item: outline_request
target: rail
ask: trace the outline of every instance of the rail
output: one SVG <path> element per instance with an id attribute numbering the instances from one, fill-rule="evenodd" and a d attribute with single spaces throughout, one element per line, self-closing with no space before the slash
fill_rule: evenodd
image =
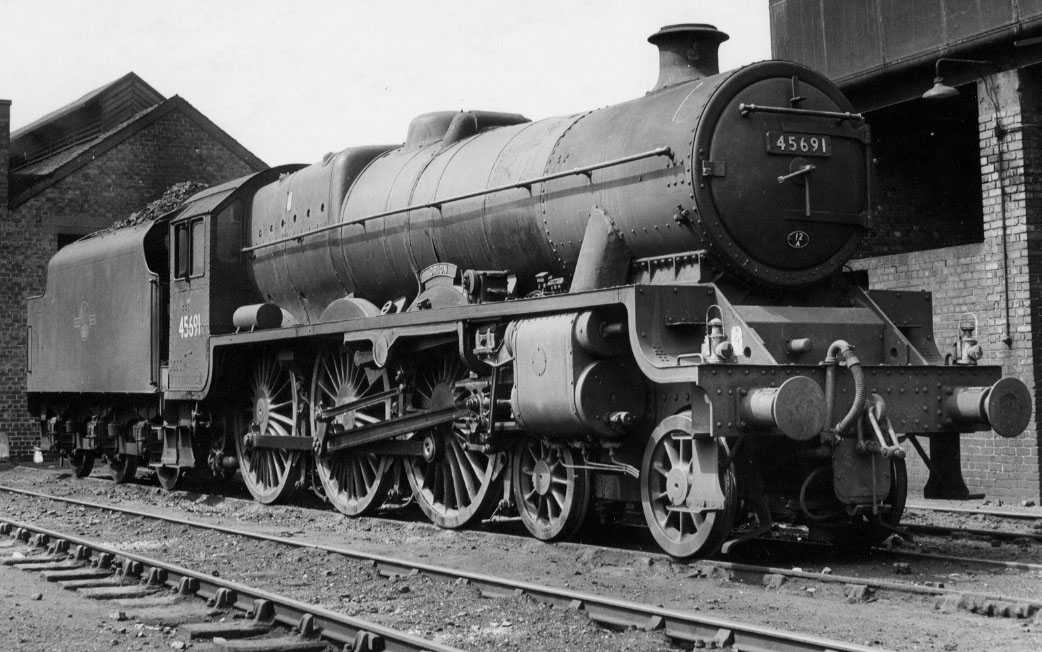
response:
<path id="1" fill-rule="evenodd" d="M 975 537 L 1003 541 L 1011 541 L 1024 540 L 1042 543 L 1042 533 L 979 528 L 971 528 L 952 526 L 943 526 L 923 524 L 902 524 L 901 528 L 913 533 L 937 536 L 960 536 Z"/>
<path id="2" fill-rule="evenodd" d="M 79 545 L 83 550 L 133 562 L 147 569 L 158 569 L 154 575 L 163 578 L 163 584 L 174 587 L 190 587 L 187 591 L 215 601 L 220 594 L 230 597 L 231 606 L 244 611 L 259 610 L 258 601 L 263 601 L 273 623 L 304 629 L 306 622 L 311 624 L 306 628 L 319 633 L 322 638 L 344 645 L 352 645 L 360 635 L 376 636 L 382 639 L 383 649 L 440 652 L 458 652 L 456 648 L 419 638 L 377 623 L 356 618 L 259 589 L 110 546 L 78 536 L 66 534 L 24 522 L 2 517 L 0 521 L 0 534 L 14 535 L 23 540 L 30 539 L 30 533 L 47 537 L 53 541 L 65 541 L 70 549 Z"/>
<path id="3" fill-rule="evenodd" d="M 291 546 L 336 554 L 373 565 L 379 573 L 387 576 L 421 574 L 431 577 L 466 582 L 487 597 L 511 596 L 523 594 L 538 601 L 582 610 L 593 621 L 613 627 L 634 627 L 645 630 L 663 630 L 671 638 L 701 646 L 730 647 L 746 650 L 785 650 L 789 652 L 876 652 L 880 649 L 762 626 L 617 599 L 603 596 L 384 556 L 342 546 L 326 545 L 297 540 L 216 524 L 198 522 L 179 517 L 103 504 L 0 485 L 0 491 L 31 496 L 167 522 Z M 714 565 L 740 566 L 715 561 Z M 128 553 L 118 552 L 118 556 L 129 557 Z"/>
<path id="4" fill-rule="evenodd" d="M 622 157 L 528 179 L 521 181 L 456 195 L 433 201 L 415 204 L 317 228 L 311 230 L 242 248 L 243 254 L 295 241 L 299 242 L 308 237 L 353 225 L 362 224 L 369 221 L 422 209 L 433 208 L 440 210 L 443 205 L 508 190 L 525 189 L 531 192 L 532 185 L 571 176 L 584 175 L 589 179 L 593 171 L 644 159 L 662 156 L 673 158 L 673 152 L 667 145 L 654 149 Z"/>

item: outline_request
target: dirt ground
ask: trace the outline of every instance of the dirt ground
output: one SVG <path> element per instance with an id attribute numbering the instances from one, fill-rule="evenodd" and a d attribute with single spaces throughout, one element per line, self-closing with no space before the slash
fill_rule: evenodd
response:
<path id="1" fill-rule="evenodd" d="M 245 500 L 203 493 L 181 492 L 168 495 L 147 482 L 119 486 L 94 478 L 75 480 L 67 472 L 16 467 L 0 470 L 0 483 L 251 529 L 293 540 L 345 546 L 397 557 L 656 604 L 889 649 L 912 650 L 1042 650 L 1042 619 L 987 618 L 961 609 L 949 614 L 936 609 L 932 599 L 889 593 L 867 603 L 847 603 L 842 586 L 792 580 L 772 589 L 704 574 L 698 565 L 677 563 L 654 554 L 632 550 L 632 530 L 602 531 L 584 537 L 601 545 L 546 544 L 520 536 L 516 523 L 498 524 L 482 531 L 442 531 L 408 513 L 352 520 L 304 499 L 301 504 L 267 507 Z M 556 643 L 562 650 L 671 649 L 665 637 L 607 630 L 588 622 L 579 614 L 537 605 L 524 598 L 484 601 L 424 577 L 384 580 L 336 556 L 296 550 L 284 546 L 226 541 L 218 535 L 197 535 L 182 526 L 163 525 L 127 516 L 106 517 L 0 493 L 0 511 L 67 524 L 85 536 L 100 536 L 125 547 L 234 573 L 248 584 L 264 583 L 300 598 L 382 622 L 468 649 L 531 649 L 534 640 Z M 1037 598 L 1042 592 L 1042 575 L 1036 572 L 990 570 L 911 561 L 908 576 L 894 576 L 894 559 L 875 556 L 851 560 L 818 551 L 799 560 L 781 560 L 813 572 L 851 573 L 946 586 L 955 591 L 978 590 Z M 986 552 L 1001 558 L 1037 557 L 1040 549 L 1006 545 L 996 549 L 985 543 Z M 615 538 L 626 542 L 626 549 L 611 548 Z M 940 542 L 957 550 L 960 542 Z"/>
<path id="2" fill-rule="evenodd" d="M 72 599 L 68 592 L 34 574 L 25 572 L 6 566 L 0 566 L 0 649 L 21 652 L 61 652 L 74 650 L 85 652 L 120 650 L 147 650 L 172 649 L 171 644 L 175 639 L 172 631 L 115 620 L 113 614 L 116 610 L 111 604 L 84 599 Z M 11 549 L 0 546 L 0 556 L 10 556 Z"/>

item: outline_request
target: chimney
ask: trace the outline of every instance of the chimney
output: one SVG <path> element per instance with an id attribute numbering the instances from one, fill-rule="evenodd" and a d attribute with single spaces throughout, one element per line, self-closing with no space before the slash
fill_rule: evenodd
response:
<path id="1" fill-rule="evenodd" d="M 718 51 L 720 43 L 729 39 L 728 35 L 709 24 L 686 23 L 664 26 L 654 34 L 648 37 L 648 41 L 659 49 L 659 76 L 654 88 L 649 92 L 655 92 L 667 87 L 713 75 L 719 74 Z"/>

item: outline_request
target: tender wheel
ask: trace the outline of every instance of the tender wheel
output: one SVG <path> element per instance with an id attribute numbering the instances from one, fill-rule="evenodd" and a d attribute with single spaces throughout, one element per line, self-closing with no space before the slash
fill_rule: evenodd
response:
<path id="1" fill-rule="evenodd" d="M 407 458 L 406 463 L 406 475 L 415 500 L 430 521 L 442 528 L 460 528 L 474 520 L 488 515 L 502 496 L 502 484 L 499 477 L 503 462 L 503 453 L 490 455 L 467 449 L 465 434 L 472 424 L 471 420 L 461 419 L 449 426 L 445 426 L 423 433 L 417 433 L 416 437 L 431 436 L 432 460 L 421 457 Z M 469 394 L 467 390 L 456 386 L 456 381 L 466 376 L 466 370 L 452 351 L 433 358 L 420 365 L 416 375 L 415 390 L 419 400 L 413 408 L 423 410 L 435 410 L 464 405 Z"/>
<path id="2" fill-rule="evenodd" d="M 394 458 L 364 452 L 347 450 L 329 454 L 315 455 L 316 470 L 327 500 L 338 510 L 351 517 L 374 511 L 386 500 L 388 490 L 394 479 L 391 469 Z M 318 412 L 322 409 L 384 391 L 388 388 L 386 371 L 359 367 L 354 364 L 353 352 L 345 347 L 324 352 L 316 360 L 312 376 L 311 393 L 311 432 L 314 437 L 322 425 L 317 419 Z M 347 430 L 384 421 L 392 414 L 390 400 L 379 404 L 339 415 L 325 427 L 332 428 L 336 424 Z"/>
<path id="3" fill-rule="evenodd" d="M 94 453 L 81 449 L 77 449 L 72 452 L 69 458 L 71 467 L 75 476 L 79 478 L 89 476 L 93 469 L 94 461 Z"/>
<path id="4" fill-rule="evenodd" d="M 268 436 L 306 436 L 298 415 L 302 405 L 300 382 L 297 376 L 288 366 L 280 364 L 272 355 L 261 359 L 254 371 L 250 385 L 252 392 L 252 420 L 249 432 L 238 433 L 235 440 L 240 472 L 248 490 L 256 501 L 266 504 L 274 503 L 291 493 L 300 478 L 302 457 L 300 451 L 293 451 L 254 447 L 249 444 L 248 435 L 252 433 Z"/>
<path id="5" fill-rule="evenodd" d="M 182 483 L 185 474 L 184 470 L 178 467 L 168 466 L 160 466 L 155 469 L 157 480 L 164 491 L 173 491 L 179 489 Z"/>
<path id="6" fill-rule="evenodd" d="M 588 470 L 573 468 L 580 461 L 573 449 L 564 444 L 547 442 L 526 438 L 519 442 L 512 454 L 511 473 L 514 501 L 525 526 L 534 537 L 546 541 L 566 538 L 574 534 L 583 523 L 590 503 L 590 479 Z"/>
<path id="7" fill-rule="evenodd" d="M 649 438 L 640 471 L 641 502 L 646 521 L 653 537 L 663 550 L 674 557 L 683 558 L 709 555 L 717 550 L 732 527 L 737 504 L 734 474 L 732 468 L 721 468 L 717 442 L 694 439 L 690 416 L 679 414 L 663 420 Z M 723 508 L 719 510 L 700 510 L 697 477 L 705 464 L 715 465 L 719 484 L 724 499 Z"/>
<path id="8" fill-rule="evenodd" d="M 138 457 L 133 455 L 114 454 L 109 459 L 109 465 L 112 477 L 115 483 L 123 483 L 135 480 L 138 465 Z"/>

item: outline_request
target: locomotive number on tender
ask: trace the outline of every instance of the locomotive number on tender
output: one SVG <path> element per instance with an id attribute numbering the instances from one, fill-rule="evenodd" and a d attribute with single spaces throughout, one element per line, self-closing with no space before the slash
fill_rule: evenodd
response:
<path id="1" fill-rule="evenodd" d="M 768 153 L 784 154 L 788 155 L 793 154 L 816 156 L 831 156 L 832 152 L 830 137 L 826 135 L 801 133 L 793 133 L 769 131 L 766 134 L 767 149 Z"/>
<path id="2" fill-rule="evenodd" d="M 178 333 L 182 339 L 186 339 L 198 336 L 202 334 L 201 318 L 198 313 L 190 315 L 182 315 L 179 322 Z"/>

